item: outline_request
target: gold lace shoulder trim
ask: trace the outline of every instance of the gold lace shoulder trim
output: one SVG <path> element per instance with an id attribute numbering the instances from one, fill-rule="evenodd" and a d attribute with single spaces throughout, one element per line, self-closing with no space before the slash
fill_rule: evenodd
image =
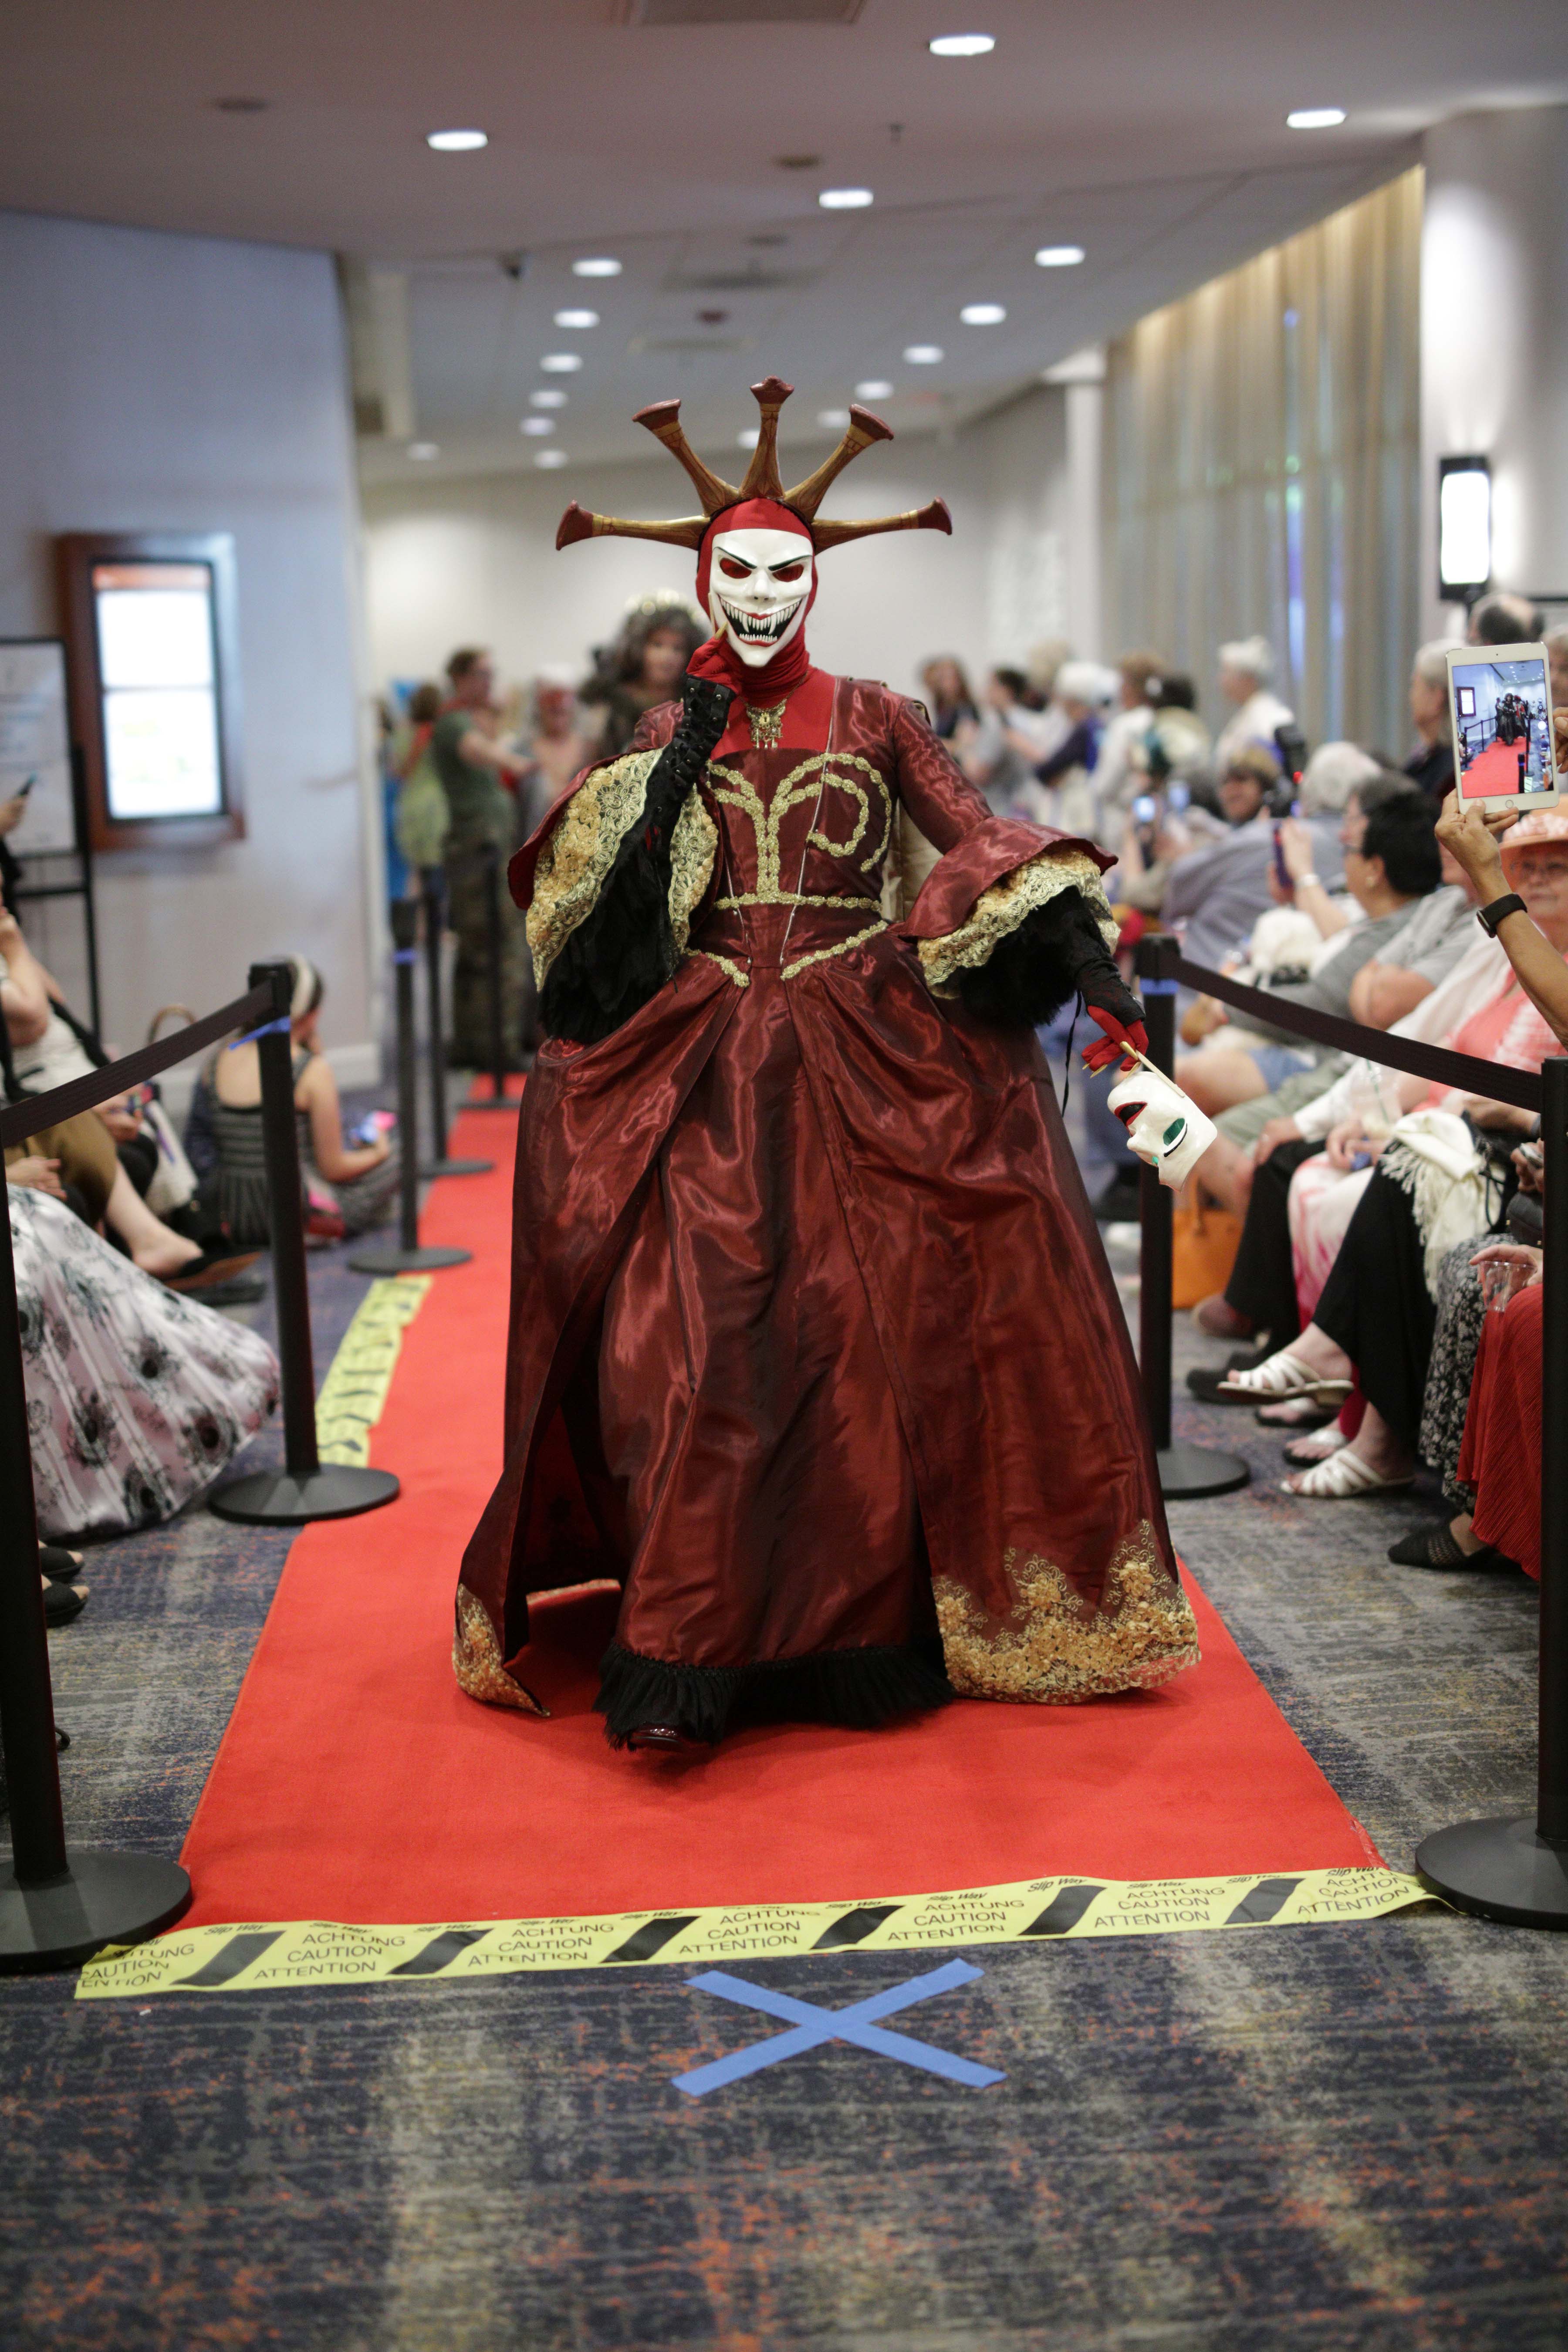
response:
<path id="1" fill-rule="evenodd" d="M 932 1580 L 948 1677 L 963 1696 L 1037 1703 L 1072 1703 L 1163 1682 L 1200 1659 L 1195 1622 L 1184 1591 L 1167 1575 L 1146 1522 L 1121 1553 L 1107 1574 L 1099 1609 L 1088 1605 L 1062 1571 L 1039 1556 L 1007 1550 L 1004 1564 L 1016 1601 L 1008 1621 L 994 1622 L 967 1588 L 949 1577 Z"/>
<path id="2" fill-rule="evenodd" d="M 538 985 L 542 986 L 550 968 L 571 934 L 592 912 L 623 838 L 645 805 L 648 779 L 663 747 L 626 754 L 591 772 L 569 803 L 539 856 L 526 930 Z"/>
<path id="3" fill-rule="evenodd" d="M 511 1707 L 542 1717 L 550 1712 L 532 1695 L 504 1670 L 499 1639 L 488 1613 L 477 1597 L 464 1586 L 458 1587 L 453 1664 L 458 1684 L 468 1696 L 485 1703 Z"/>
<path id="4" fill-rule="evenodd" d="M 926 984 L 937 994 L 952 994 L 951 982 L 957 970 L 983 967 L 1001 940 L 1017 929 L 1029 914 L 1069 888 L 1077 888 L 1089 904 L 1109 949 L 1114 950 L 1119 936 L 1096 862 L 1085 852 L 1053 844 L 988 887 L 981 896 L 965 921 L 952 932 L 916 942 Z"/>
<path id="5" fill-rule="evenodd" d="M 711 880 L 718 856 L 719 836 L 717 824 L 694 789 L 681 806 L 671 837 L 671 876 L 668 895 L 669 915 L 677 959 L 687 952 L 692 918 Z"/>

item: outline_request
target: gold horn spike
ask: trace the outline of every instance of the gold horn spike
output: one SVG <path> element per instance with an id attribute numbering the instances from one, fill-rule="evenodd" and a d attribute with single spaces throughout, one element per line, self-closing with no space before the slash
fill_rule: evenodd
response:
<path id="1" fill-rule="evenodd" d="M 777 465 L 776 445 L 777 419 L 783 404 L 792 394 L 793 387 L 774 375 L 751 387 L 758 403 L 761 415 L 758 442 L 738 495 L 741 500 L 758 498 L 783 501 L 783 486 Z"/>
<path id="2" fill-rule="evenodd" d="M 675 399 L 656 403 L 636 413 L 633 419 L 653 434 L 683 467 L 695 487 L 709 519 L 727 506 L 732 505 L 742 493 L 716 475 L 691 450 L 679 422 L 680 400 Z"/>
<path id="3" fill-rule="evenodd" d="M 873 442 L 895 437 L 890 428 L 870 412 L 857 404 L 849 409 L 850 425 L 832 456 L 801 484 L 786 492 L 783 502 L 806 522 L 812 522 L 826 489 L 849 463 Z"/>
<path id="4" fill-rule="evenodd" d="M 879 519 L 853 521 L 814 521 L 811 526 L 814 545 L 818 553 L 862 538 L 903 530 L 932 529 L 951 536 L 952 527 L 950 514 L 944 501 L 937 498 L 922 508 Z"/>
<path id="5" fill-rule="evenodd" d="M 573 500 L 562 517 L 555 541 L 557 551 L 594 537 L 607 536 L 653 541 L 694 551 L 700 548 L 707 527 L 707 517 L 693 517 L 667 521 L 658 521 L 608 518 L 588 511 Z"/>

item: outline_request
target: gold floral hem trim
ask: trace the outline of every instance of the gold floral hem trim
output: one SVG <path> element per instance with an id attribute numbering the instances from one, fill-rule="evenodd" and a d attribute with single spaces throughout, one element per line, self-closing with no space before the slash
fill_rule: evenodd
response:
<path id="1" fill-rule="evenodd" d="M 648 779 L 663 747 L 623 756 L 591 772 L 572 798 L 539 856 L 526 928 L 537 984 L 542 988 L 550 969 L 570 935 L 592 912 L 624 837 L 645 806 Z"/>
<path id="2" fill-rule="evenodd" d="M 1085 852 L 1053 845 L 1005 876 L 983 893 L 964 922 L 952 932 L 916 942 L 927 986 L 936 994 L 953 994 L 950 982 L 957 970 L 983 967 L 1001 940 L 1015 931 L 1034 910 L 1047 904 L 1068 888 L 1077 888 L 1089 903 L 1109 949 L 1114 950 L 1120 935 L 1095 861 Z"/>
<path id="3" fill-rule="evenodd" d="M 1037 1555 L 1005 1552 L 1006 1577 L 1016 1597 L 1010 1622 L 995 1622 L 965 1586 L 948 1577 L 932 1580 L 948 1676 L 963 1696 L 1038 1703 L 1077 1703 L 1128 1689 L 1157 1685 L 1200 1660 L 1196 1626 L 1186 1595 L 1163 1568 L 1146 1522 L 1110 1566 L 1098 1610 L 1086 1602 L 1061 1570 Z"/>
<path id="4" fill-rule="evenodd" d="M 543 1717 L 549 1711 L 530 1692 L 505 1671 L 497 1635 L 487 1611 L 473 1593 L 460 1584 L 457 1595 L 453 1666 L 458 1684 L 467 1696 L 483 1703 L 509 1706 Z"/>

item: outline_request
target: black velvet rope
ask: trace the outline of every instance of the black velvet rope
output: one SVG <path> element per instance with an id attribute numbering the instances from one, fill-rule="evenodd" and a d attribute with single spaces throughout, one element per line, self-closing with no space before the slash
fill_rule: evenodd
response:
<path id="1" fill-rule="evenodd" d="M 1297 1034 L 1311 1042 L 1490 1100 L 1500 1101 L 1541 1115 L 1544 1095 L 1541 1076 L 1444 1049 L 1302 1006 L 1177 957 L 1161 957 L 1161 974 L 1254 1016 L 1268 1027 Z"/>
<path id="2" fill-rule="evenodd" d="M 27 1096 L 0 1111 L 0 1150 L 7 1149 L 48 1128 L 113 1097 L 185 1060 L 234 1030 L 247 1028 L 271 1017 L 275 1006 L 270 982 L 261 984 L 196 1022 L 111 1064 L 37 1096 Z"/>

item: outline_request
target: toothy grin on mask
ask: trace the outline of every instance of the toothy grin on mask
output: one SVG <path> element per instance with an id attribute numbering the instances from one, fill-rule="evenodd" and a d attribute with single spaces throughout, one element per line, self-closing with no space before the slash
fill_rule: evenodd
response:
<path id="1" fill-rule="evenodd" d="M 775 646 L 782 640 L 805 600 L 804 594 L 766 612 L 749 610 L 716 591 L 719 602 L 737 642 L 751 646 Z"/>

